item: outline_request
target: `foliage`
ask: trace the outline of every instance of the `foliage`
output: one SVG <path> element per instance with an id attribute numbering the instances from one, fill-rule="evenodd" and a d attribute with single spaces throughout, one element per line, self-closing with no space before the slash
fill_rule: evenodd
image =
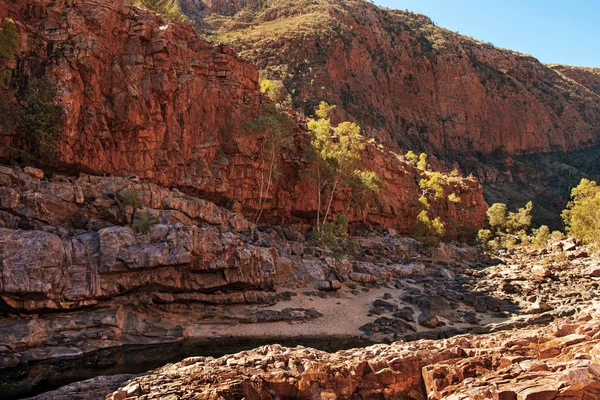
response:
<path id="1" fill-rule="evenodd" d="M 489 243 L 493 238 L 494 236 L 491 230 L 487 229 L 482 229 L 478 231 L 476 241 L 481 245 L 485 247 L 489 247 Z"/>
<path id="2" fill-rule="evenodd" d="M 428 163 L 427 161 L 428 157 L 426 153 L 422 153 L 419 155 L 419 159 L 417 163 L 417 168 L 422 170 L 425 171 L 428 169 Z"/>
<path id="3" fill-rule="evenodd" d="M 277 104 L 287 108 L 291 106 L 291 97 L 284 85 L 282 81 L 278 80 L 263 79 L 260 83 L 260 89 L 261 93 L 265 94 L 270 100 Z"/>
<path id="4" fill-rule="evenodd" d="M 440 238 L 444 236 L 446 232 L 445 224 L 440 217 L 432 218 L 429 212 L 430 206 L 430 201 L 442 199 L 446 197 L 446 193 L 442 185 L 443 181 L 443 175 L 439 172 L 428 173 L 426 178 L 419 180 L 419 186 L 421 190 L 421 194 L 418 200 L 422 209 L 417 218 L 417 222 L 415 228 L 415 236 L 428 245 L 434 245 L 438 243 Z M 423 159 L 426 164 L 426 154 L 425 157 L 420 157 L 419 163 Z M 454 193 L 452 198 L 457 197 Z"/>
<path id="5" fill-rule="evenodd" d="M 437 200 L 442 198 L 446 195 L 442 184 L 442 174 L 439 172 L 435 172 L 430 174 L 428 179 L 421 179 L 419 182 L 419 186 L 422 190 L 422 196 L 431 197 Z"/>
<path id="6" fill-rule="evenodd" d="M 531 224 L 531 212 L 533 204 L 530 200 L 524 208 L 520 208 L 516 213 L 511 212 L 507 212 L 507 208 L 506 204 L 498 203 L 493 204 L 487 211 L 488 223 L 489 227 L 496 233 L 502 232 L 503 233 L 514 234 L 522 230 L 527 230 Z"/>
<path id="7" fill-rule="evenodd" d="M 134 208 L 135 210 L 138 206 L 138 194 L 136 190 L 134 189 L 127 189 L 122 191 L 119 195 L 120 200 L 123 206 L 130 206 Z"/>
<path id="8" fill-rule="evenodd" d="M 545 246 L 550 237 L 549 229 L 545 226 L 533 230 L 533 237 L 528 236 L 527 232 L 531 224 L 531 211 L 533 207 L 532 202 L 528 202 L 525 207 L 518 209 L 517 212 L 508 212 L 506 204 L 500 203 L 493 204 L 487 211 L 487 229 L 480 230 L 477 235 L 477 240 L 485 249 L 495 249 L 499 247 L 510 248 L 514 248 L 518 243 L 522 246 L 527 246 L 531 244 L 535 246 Z"/>
<path id="9" fill-rule="evenodd" d="M 417 167 L 416 166 L 418 161 L 419 161 L 419 157 L 411 150 L 409 150 L 405 155 L 405 160 L 413 166 Z"/>
<path id="10" fill-rule="evenodd" d="M 415 229 L 416 236 L 427 245 L 434 245 L 438 243 L 440 238 L 445 235 L 445 226 L 440 217 L 431 218 L 427 210 L 422 210 L 417 217 L 417 223 Z"/>
<path id="11" fill-rule="evenodd" d="M 545 248 L 547 245 L 551 237 L 549 228 L 545 225 L 543 225 L 538 228 L 532 230 L 531 243 L 534 247 L 539 248 Z"/>
<path id="12" fill-rule="evenodd" d="M 160 222 L 154 217 L 147 213 L 141 213 L 135 220 L 132 225 L 133 230 L 138 234 L 145 234 L 149 233 L 153 225 L 154 226 Z"/>
<path id="13" fill-rule="evenodd" d="M 520 208 L 516 213 L 509 212 L 506 220 L 506 224 L 505 231 L 508 233 L 515 233 L 522 230 L 526 230 L 530 227 L 532 219 L 531 213 L 533 206 L 533 202 L 529 201 L 524 208 Z"/>
<path id="14" fill-rule="evenodd" d="M 169 21 L 178 22 L 188 20 L 181 10 L 179 0 L 126 0 L 127 4 L 153 11 Z"/>
<path id="15" fill-rule="evenodd" d="M 247 124 L 246 127 L 249 131 L 258 132 L 264 135 L 264 139 L 260 147 L 261 173 L 259 203 L 254 219 L 254 223 L 257 224 L 261 217 L 274 180 L 279 177 L 279 161 L 280 153 L 283 149 L 292 147 L 294 143 L 292 134 L 295 123 L 291 118 L 279 111 L 276 106 L 264 106 L 261 115 L 255 120 Z"/>
<path id="16" fill-rule="evenodd" d="M 448 195 L 448 200 L 451 202 L 455 203 L 459 203 L 461 202 L 461 198 L 455 193 L 450 193 L 452 194 Z"/>
<path id="17" fill-rule="evenodd" d="M 0 64 L 9 62 L 14 58 L 14 53 L 18 47 L 18 34 L 16 29 L 16 25 L 12 19 L 6 19 L 0 25 Z M 0 68 L 0 89 L 5 87 L 10 77 L 10 71 L 6 69 Z"/>
<path id="18" fill-rule="evenodd" d="M 360 135 L 360 128 L 357 124 L 349 122 L 343 122 L 333 128 L 329 115 L 336 108 L 322 101 L 315 113 L 318 118 L 309 120 L 308 125 L 311 146 L 309 146 L 307 156 L 310 166 L 308 172 L 309 177 L 316 183 L 317 195 L 317 229 L 321 231 L 321 210 L 325 207 L 323 222 L 327 221 L 330 214 L 333 201 L 338 191 L 346 189 L 353 191 L 345 209 L 349 210 L 351 202 L 369 195 L 377 194 L 381 186 L 381 181 L 376 173 L 362 170 L 360 166 L 361 154 L 365 148 L 365 144 Z M 327 204 L 322 204 L 325 198 Z"/>
<path id="19" fill-rule="evenodd" d="M 61 135 L 63 119 L 63 107 L 55 103 L 57 92 L 56 86 L 45 77 L 30 82 L 26 95 L 26 100 L 22 105 L 13 115 L 17 125 L 18 148 L 22 149 L 20 153 L 24 159 L 33 159 L 44 164 L 50 164 L 54 162 L 58 155 L 57 145 Z"/>
<path id="20" fill-rule="evenodd" d="M 488 226 L 496 233 L 502 230 L 502 229 L 506 224 L 507 212 L 507 208 L 506 204 L 502 203 L 495 203 L 487 210 L 486 214 L 488 219 Z"/>
<path id="21" fill-rule="evenodd" d="M 562 214 L 567 232 L 573 237 L 581 240 L 586 243 L 596 245 L 600 244 L 600 188 L 595 181 L 591 181 L 583 178 L 577 187 L 573 188 L 571 192 L 571 200 Z"/>
<path id="22" fill-rule="evenodd" d="M 348 226 L 349 222 L 347 216 L 344 214 L 338 214 L 334 222 L 327 221 L 322 224 L 321 229 L 314 232 L 311 239 L 313 245 L 319 245 L 327 247 L 331 252 L 337 264 L 346 256 L 356 256 L 358 248 L 356 242 L 348 235 Z"/>

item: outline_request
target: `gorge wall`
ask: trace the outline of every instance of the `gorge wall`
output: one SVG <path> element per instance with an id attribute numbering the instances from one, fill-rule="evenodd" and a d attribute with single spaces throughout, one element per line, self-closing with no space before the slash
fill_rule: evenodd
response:
<path id="1" fill-rule="evenodd" d="M 404 11 L 381 8 L 362 0 L 291 1 L 287 0 L 240 0 L 234 1 L 182 0 L 183 9 L 207 39 L 229 43 L 244 56 L 253 61 L 264 77 L 282 81 L 290 94 L 295 108 L 310 115 L 321 99 L 337 105 L 337 120 L 350 119 L 358 122 L 367 136 L 374 137 L 392 148 L 421 151 L 437 156 L 439 168 L 450 170 L 457 166 L 467 174 L 472 173 L 483 183 L 487 202 L 503 202 L 513 209 L 523 206 L 531 199 L 534 203 L 534 225 L 546 224 L 557 230 L 563 226 L 559 215 L 566 205 L 570 191 L 583 177 L 600 178 L 600 171 L 582 164 L 582 159 L 596 159 L 600 127 L 600 101 L 597 69 L 542 64 L 532 56 L 497 47 L 439 27 L 425 16 Z"/>
<path id="2" fill-rule="evenodd" d="M 199 37 L 190 23 L 168 24 L 152 13 L 127 6 L 121 1 L 36 1 L 14 2 L 2 0 L 0 4 L 0 18 L 11 17 L 16 21 L 20 37 L 20 45 L 11 67 L 10 97 L 2 105 L 7 116 L 32 79 L 47 74 L 57 83 L 60 103 L 66 112 L 64 132 L 58 144 L 59 160 L 53 169 L 70 173 L 85 172 L 97 174 L 134 174 L 144 180 L 175 188 L 223 205 L 236 201 L 244 212 L 250 213 L 258 207 L 260 200 L 260 177 L 265 168 L 259 156 L 262 132 L 250 133 L 244 124 L 257 117 L 261 109 L 261 97 L 258 86 L 258 73 L 251 63 L 240 58 L 226 45 L 213 45 Z M 424 174 L 396 157 L 393 153 L 369 143 L 364 159 L 364 167 L 378 172 L 385 184 L 381 194 L 369 207 L 367 217 L 360 209 L 350 212 L 350 220 L 398 227 L 405 232 L 412 230 L 418 210 L 416 200 L 419 196 L 418 181 Z M 264 215 L 274 221 L 304 221 L 315 217 L 317 195 L 311 184 L 301 173 L 306 165 L 303 155 L 306 144 L 305 123 L 301 117 L 295 117 L 298 123 L 295 134 L 295 147 L 282 155 L 281 177 L 272 187 Z M 467 223 L 473 229 L 482 225 L 486 206 L 477 181 L 454 178 L 447 181 L 448 193 L 454 192 L 461 197 L 460 205 L 444 201 L 434 204 L 434 213 Z M 2 121 L 1 158 L 11 160 L 10 146 L 19 146 L 14 130 L 15 122 L 8 118 Z M 344 193 L 333 204 L 335 211 L 344 210 Z"/>
<path id="3" fill-rule="evenodd" d="M 417 148 L 450 158 L 475 152 L 491 153 L 499 148 L 513 154 L 575 149 L 597 143 L 600 130 L 600 99 L 592 87 L 577 79 L 569 79 L 530 56 L 495 47 L 438 27 L 427 16 L 381 8 L 362 0 L 293 2 L 284 0 L 223 2 L 206 0 L 186 0 L 181 3 L 198 28 L 212 37 L 231 43 L 272 77 L 283 81 L 293 97 L 297 107 L 311 113 L 315 102 L 324 99 L 340 106 L 340 118 L 351 118 L 372 129 L 369 134 L 405 149 Z"/>

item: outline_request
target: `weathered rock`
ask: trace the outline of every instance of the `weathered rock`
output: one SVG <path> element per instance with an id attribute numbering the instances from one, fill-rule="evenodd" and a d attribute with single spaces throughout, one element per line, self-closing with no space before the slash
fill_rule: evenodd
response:
<path id="1" fill-rule="evenodd" d="M 425 341 L 374 346 L 362 349 L 346 350 L 331 354 L 303 347 L 289 349 L 277 345 L 267 346 L 217 359 L 200 357 L 190 358 L 176 364 L 171 364 L 133 380 L 107 397 L 111 400 L 127 397 L 133 399 L 156 399 L 193 393 L 199 398 L 224 398 L 232 395 L 270 399 L 285 397 L 308 398 L 333 398 L 342 399 L 384 397 L 388 398 L 441 399 L 495 398 L 502 399 L 549 399 L 559 397 L 595 398 L 600 396 L 600 377 L 597 366 L 590 358 L 581 355 L 597 353 L 600 328 L 596 315 L 587 312 L 574 317 L 555 321 L 551 326 L 521 329 L 509 332 L 478 336 L 468 335 L 440 341 Z M 544 356 L 540 356 L 540 350 L 553 349 Z"/>

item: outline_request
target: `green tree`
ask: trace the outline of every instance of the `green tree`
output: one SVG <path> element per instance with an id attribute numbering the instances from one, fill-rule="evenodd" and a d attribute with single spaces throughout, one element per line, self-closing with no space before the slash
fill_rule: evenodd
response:
<path id="1" fill-rule="evenodd" d="M 417 167 L 416 166 L 419 160 L 419 156 L 418 156 L 411 150 L 409 150 L 405 155 L 405 160 L 413 166 Z"/>
<path id="2" fill-rule="evenodd" d="M 14 54 L 18 47 L 18 35 L 16 25 L 12 19 L 5 19 L 0 25 L 0 89 L 6 86 L 7 83 L 10 78 L 10 71 L 2 66 L 13 60 Z"/>
<path id="3" fill-rule="evenodd" d="M 252 131 L 264 134 L 264 140 L 262 141 L 259 155 L 261 160 L 261 172 L 259 202 L 254 218 L 254 224 L 258 223 L 261 217 L 272 186 L 273 181 L 279 177 L 279 162 L 282 149 L 292 147 L 294 142 L 292 134 L 295 123 L 291 118 L 281 112 L 271 105 L 263 107 L 261 115 L 255 120 L 247 124 L 247 128 Z"/>
<path id="4" fill-rule="evenodd" d="M 505 231 L 508 233 L 516 233 L 522 230 L 527 231 L 531 224 L 532 218 L 531 213 L 533 206 L 533 202 L 529 201 L 524 208 L 520 208 L 516 213 L 509 212 L 506 220 L 506 224 Z"/>
<path id="5" fill-rule="evenodd" d="M 562 214 L 566 229 L 568 234 L 587 243 L 596 245 L 600 244 L 600 188 L 595 181 L 591 181 L 584 178 L 577 187 L 573 188 L 571 194 L 571 200 Z"/>
<path id="6" fill-rule="evenodd" d="M 126 0 L 127 4 L 146 9 L 151 10 L 169 21 L 178 22 L 187 20 L 187 18 L 182 11 L 178 0 Z"/>
<path id="7" fill-rule="evenodd" d="M 289 94 L 282 81 L 278 80 L 264 79 L 260 81 L 260 89 L 261 93 L 265 94 L 269 99 L 278 105 L 287 108 L 291 106 L 291 97 Z"/>
<path id="8" fill-rule="evenodd" d="M 317 196 L 317 229 L 321 230 L 321 214 L 324 206 L 325 214 L 322 221 L 326 222 L 330 216 L 333 201 L 338 191 L 346 189 L 358 189 L 352 185 L 367 185 L 367 191 L 375 192 L 379 190 L 379 184 L 373 173 L 369 174 L 360 169 L 361 154 L 365 147 L 364 141 L 361 139 L 360 128 L 356 123 L 345 122 L 333 127 L 329 116 L 335 106 L 331 106 L 325 102 L 321 102 L 316 112 L 317 119 L 310 119 L 308 125 L 310 140 L 307 157 L 310 163 L 309 176 L 316 182 Z M 329 193 L 323 198 L 325 188 L 329 188 Z"/>
<path id="9" fill-rule="evenodd" d="M 417 163 L 417 168 L 422 169 L 420 170 L 426 171 L 428 168 L 428 161 L 427 163 L 428 156 L 426 153 L 422 153 L 419 155 L 419 159 Z"/>
<path id="10" fill-rule="evenodd" d="M 25 161 L 33 159 L 43 164 L 50 164 L 56 161 L 58 154 L 57 145 L 61 135 L 64 114 L 62 106 L 55 103 L 57 88 L 47 77 L 30 81 L 25 100 L 13 116 L 17 124 L 17 148 Z"/>
<path id="11" fill-rule="evenodd" d="M 488 224 L 492 231 L 496 233 L 503 230 L 506 225 L 507 217 L 507 208 L 506 204 L 500 203 L 495 203 L 487 210 L 486 214 L 488 219 Z"/>
<path id="12" fill-rule="evenodd" d="M 421 190 L 419 201 L 422 210 L 417 217 L 417 222 L 415 228 L 415 236 L 428 245 L 436 244 L 440 238 L 444 236 L 446 232 L 445 225 L 439 216 L 434 218 L 431 216 L 429 211 L 431 207 L 430 202 L 441 199 L 446 197 L 446 193 L 443 186 L 443 175 L 439 172 L 428 173 L 426 178 L 419 180 L 419 186 Z M 426 156 L 421 158 L 419 162 L 423 159 L 426 164 Z"/>
<path id="13" fill-rule="evenodd" d="M 330 250 L 337 265 L 345 256 L 356 256 L 357 252 L 357 244 L 348 233 L 349 221 L 345 214 L 337 214 L 336 219 L 334 222 L 327 221 L 323 223 L 321 229 L 314 232 L 311 239 L 314 245 L 321 245 L 326 247 Z"/>

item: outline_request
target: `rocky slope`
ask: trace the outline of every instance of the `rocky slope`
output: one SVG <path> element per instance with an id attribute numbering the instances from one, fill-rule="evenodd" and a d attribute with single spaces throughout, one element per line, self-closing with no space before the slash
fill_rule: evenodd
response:
<path id="1" fill-rule="evenodd" d="M 573 243 L 565 242 L 561 244 L 571 262 L 555 263 L 549 255 L 548 267 L 541 268 L 530 258 L 506 254 L 510 267 L 481 259 L 475 249 L 449 244 L 426 250 L 413 239 L 398 237 L 394 228 L 356 237 L 360 252 L 356 258 L 335 262 L 328 250 L 308 245 L 302 225 L 266 228 L 252 232 L 242 215 L 172 189 L 146 183 L 133 176 L 115 177 L 49 175 L 38 169 L 0 167 L 0 392 L 13 395 L 34 390 L 38 383 L 54 379 L 63 368 L 61 361 L 124 345 L 146 345 L 200 338 L 261 338 L 277 341 L 283 338 L 352 337 L 378 341 L 436 339 L 472 331 L 482 333 L 547 322 L 562 316 L 577 313 L 598 295 L 597 263 Z M 155 217 L 157 223 L 148 227 L 148 233 L 136 232 L 127 225 L 145 215 Z M 133 190 L 137 195 L 137 211 L 125 199 Z"/>
<path id="2" fill-rule="evenodd" d="M 210 200 L 221 206 L 237 202 L 244 213 L 251 214 L 260 203 L 260 177 L 266 167 L 259 154 L 260 143 L 265 139 L 262 132 L 250 133 L 244 124 L 257 116 L 261 105 L 257 71 L 250 63 L 239 58 L 225 45 L 214 46 L 199 38 L 190 24 L 167 24 L 152 13 L 126 6 L 120 1 L 85 1 L 67 5 L 64 0 L 57 2 L 29 1 L 14 3 L 0 0 L 0 18 L 10 16 L 17 22 L 21 43 L 12 66 L 11 98 L 3 104 L 8 109 L 18 107 L 16 100 L 29 81 L 44 74 L 56 82 L 59 90 L 59 102 L 65 109 L 65 130 L 58 144 L 59 160 L 52 170 L 101 174 L 134 174 L 143 180 L 169 187 L 176 187 L 190 194 Z M 398 159 L 393 153 L 370 144 L 364 155 L 364 167 L 378 172 L 385 184 L 380 197 L 367 208 L 368 216 L 357 209 L 350 213 L 350 221 L 367 222 L 384 226 L 396 226 L 403 232 L 411 231 L 418 211 L 414 201 L 419 197 L 418 180 L 423 173 Z M 297 117 L 299 125 L 295 133 L 295 147 L 282 155 L 281 177 L 273 185 L 263 214 L 272 221 L 309 221 L 315 216 L 317 196 L 310 182 L 301 173 L 307 164 L 303 157 L 307 134 L 302 119 Z M 434 213 L 456 220 L 467 221 L 471 229 L 481 226 L 486 208 L 479 185 L 473 180 L 452 179 L 447 185 L 462 198 L 461 207 L 442 201 L 434 206 Z M 11 159 L 8 145 L 21 146 L 14 135 L 15 121 L 8 118 L 1 121 L 0 158 Z M 344 209 L 344 193 L 332 204 L 337 211 Z"/>
<path id="3" fill-rule="evenodd" d="M 402 147 L 428 150 L 445 157 L 471 155 L 475 152 L 490 153 L 501 149 L 514 154 L 576 149 L 597 143 L 600 124 L 600 100 L 592 88 L 565 77 L 530 56 L 495 47 L 435 26 L 426 16 L 380 8 L 362 0 L 325 0 L 302 2 L 282 0 L 258 1 L 236 1 L 186 0 L 181 3 L 198 28 L 212 37 L 231 43 L 262 70 L 283 81 L 293 95 L 296 106 L 310 113 L 316 102 L 325 99 L 341 107 L 340 118 L 350 117 L 371 128 L 369 134 Z"/>
<path id="4" fill-rule="evenodd" d="M 594 68 L 578 67 L 563 65 L 550 65 L 551 68 L 590 90 L 600 96 L 600 68 Z"/>
<path id="5" fill-rule="evenodd" d="M 498 399 L 547 400 L 561 398 L 592 399 L 600 397 L 600 325 L 598 321 L 598 309 L 577 316 L 560 320 L 546 327 L 530 328 L 484 336 L 466 336 L 435 342 L 397 343 L 335 353 L 331 354 L 301 347 L 290 349 L 275 345 L 220 358 L 189 358 L 177 364 L 166 366 L 142 377 L 134 379 L 105 399 L 158 399 L 192 394 L 199 399 L 255 398 L 260 399 L 294 398 L 319 399 L 393 398 L 398 399 Z"/>

